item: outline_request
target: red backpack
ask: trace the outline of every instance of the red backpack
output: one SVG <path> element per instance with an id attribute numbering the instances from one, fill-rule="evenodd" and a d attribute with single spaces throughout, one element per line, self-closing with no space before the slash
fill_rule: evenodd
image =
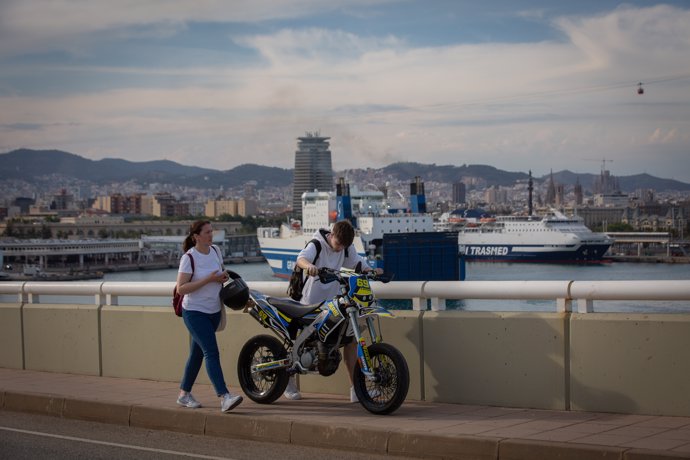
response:
<path id="1" fill-rule="evenodd" d="M 172 304 L 174 311 L 177 316 L 181 317 L 183 309 L 182 304 L 184 297 L 185 296 L 178 293 L 177 289 L 177 285 L 176 283 L 173 291 L 173 295 Z M 194 259 L 190 253 L 186 253 L 187 256 L 189 256 L 192 270 L 192 278 L 194 273 Z"/>

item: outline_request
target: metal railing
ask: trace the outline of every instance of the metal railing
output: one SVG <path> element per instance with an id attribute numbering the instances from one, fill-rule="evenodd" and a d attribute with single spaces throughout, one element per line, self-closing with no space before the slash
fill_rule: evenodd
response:
<path id="1" fill-rule="evenodd" d="M 374 282 L 371 286 L 379 299 L 411 299 L 413 310 L 426 310 L 429 303 L 431 310 L 446 310 L 446 300 L 485 299 L 536 300 L 554 300 L 558 312 L 573 312 L 573 305 L 577 306 L 576 311 L 581 313 L 594 312 L 594 301 L 625 300 L 673 301 L 688 301 L 688 312 L 690 313 L 690 280 L 602 281 L 567 281 L 401 281 L 385 284 Z M 0 282 L 0 295 L 14 295 L 19 303 L 40 303 L 40 295 L 73 296 L 92 296 L 96 305 L 118 305 L 119 296 L 158 297 L 171 298 L 175 282 Z M 286 296 L 286 282 L 247 282 L 250 288 L 272 296 Z M 161 306 L 169 304 L 161 300 Z"/>

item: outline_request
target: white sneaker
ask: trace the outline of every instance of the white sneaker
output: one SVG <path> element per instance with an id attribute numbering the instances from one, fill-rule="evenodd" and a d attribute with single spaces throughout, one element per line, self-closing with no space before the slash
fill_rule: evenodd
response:
<path id="1" fill-rule="evenodd" d="M 297 386 L 296 379 L 294 375 L 289 378 L 289 381 L 284 393 L 285 398 L 292 400 L 301 400 L 301 394 Z"/>
<path id="2" fill-rule="evenodd" d="M 201 403 L 200 403 L 194 398 L 190 392 L 178 397 L 177 402 L 178 405 L 189 408 L 198 408 L 202 407 Z"/>
<path id="3" fill-rule="evenodd" d="M 237 406 L 243 401 L 243 397 L 240 395 L 233 396 L 229 393 L 227 393 L 222 396 L 221 403 L 221 412 L 227 412 L 231 410 Z"/>
<path id="4" fill-rule="evenodd" d="M 353 386 L 351 386 L 350 389 L 350 401 L 351 403 L 355 403 L 359 402 L 359 400 L 357 396 Z M 378 389 L 373 389 L 369 391 L 369 394 L 371 398 L 375 398 L 379 397 L 381 393 Z"/>

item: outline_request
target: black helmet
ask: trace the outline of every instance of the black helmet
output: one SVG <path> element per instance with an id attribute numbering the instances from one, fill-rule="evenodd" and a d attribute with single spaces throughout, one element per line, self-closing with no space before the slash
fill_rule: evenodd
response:
<path id="1" fill-rule="evenodd" d="M 243 308 L 249 299 L 249 288 L 242 278 L 235 272 L 228 270 L 227 271 L 230 277 L 229 280 L 224 283 L 219 294 L 222 303 L 233 310 L 239 310 Z"/>

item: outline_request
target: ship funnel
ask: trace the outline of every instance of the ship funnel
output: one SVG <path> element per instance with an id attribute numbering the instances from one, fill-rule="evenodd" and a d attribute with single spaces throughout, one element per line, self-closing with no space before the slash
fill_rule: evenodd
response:
<path id="1" fill-rule="evenodd" d="M 532 217 L 533 211 L 533 183 L 531 170 L 529 170 L 528 194 L 528 215 Z"/>
<path id="2" fill-rule="evenodd" d="M 410 183 L 410 209 L 412 213 L 426 213 L 426 201 L 424 188 L 424 184 L 419 176 L 415 176 L 415 182 Z"/>
<path id="3" fill-rule="evenodd" d="M 337 221 L 344 220 L 348 220 L 355 224 L 353 217 L 349 183 L 346 185 L 344 178 L 340 177 L 336 186 L 336 195 L 337 217 Z"/>

